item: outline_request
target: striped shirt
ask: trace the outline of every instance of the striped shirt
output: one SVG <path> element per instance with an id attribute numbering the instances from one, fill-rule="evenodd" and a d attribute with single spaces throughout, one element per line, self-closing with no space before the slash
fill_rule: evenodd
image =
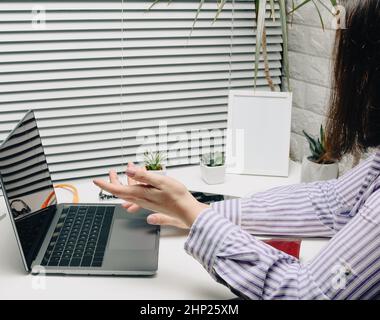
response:
<path id="1" fill-rule="evenodd" d="M 250 299 L 380 299 L 380 189 L 380 150 L 372 156 L 339 179 L 314 183 L 280 187 L 245 198 L 218 202 L 200 214 L 193 225 L 185 245 L 185 250 L 200 262 L 215 280 L 227 286 L 240 297 Z M 326 247 L 310 262 L 303 264 L 299 260 L 268 245 L 257 239 L 252 235 L 282 235 L 300 237 L 327 237 L 331 239 Z"/>

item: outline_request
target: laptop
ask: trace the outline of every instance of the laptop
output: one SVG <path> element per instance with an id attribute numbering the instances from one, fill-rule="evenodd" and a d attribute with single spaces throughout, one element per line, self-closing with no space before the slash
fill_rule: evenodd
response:
<path id="1" fill-rule="evenodd" d="M 0 147 L 0 179 L 10 218 L 26 271 L 33 274 L 41 273 L 59 275 L 154 275 L 157 270 L 160 227 L 147 224 L 146 218 L 150 211 L 142 210 L 137 214 L 129 214 L 118 204 L 83 204 L 57 203 L 51 178 L 34 112 L 29 111 Z"/>

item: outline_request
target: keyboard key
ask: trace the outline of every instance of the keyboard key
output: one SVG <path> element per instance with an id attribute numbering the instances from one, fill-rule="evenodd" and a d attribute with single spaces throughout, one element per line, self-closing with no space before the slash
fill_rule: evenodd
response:
<path id="1" fill-rule="evenodd" d="M 83 267 L 87 267 L 91 266 L 92 258 L 93 257 L 89 257 L 85 258 L 85 256 L 82 260 L 81 265 Z"/>
<path id="2" fill-rule="evenodd" d="M 103 253 L 102 255 L 95 255 L 93 258 L 94 261 L 103 261 L 104 257 Z"/>
<path id="3" fill-rule="evenodd" d="M 52 253 L 52 257 L 55 258 L 60 258 L 61 257 L 63 252 L 61 251 L 55 251 Z"/>
<path id="4" fill-rule="evenodd" d="M 77 206 L 68 208 L 65 208 L 59 220 L 59 227 L 55 231 L 55 237 L 52 237 L 51 242 L 42 262 L 53 267 L 54 266 L 91 267 L 89 266 L 101 267 L 103 261 L 114 212 L 115 207 Z"/>
<path id="5" fill-rule="evenodd" d="M 69 266 L 70 260 L 71 259 L 63 259 L 59 262 L 59 266 Z"/>
<path id="6" fill-rule="evenodd" d="M 101 267 L 102 265 L 102 261 L 93 261 L 91 265 L 93 267 Z"/>
<path id="7" fill-rule="evenodd" d="M 59 259 L 55 258 L 51 258 L 48 264 L 48 266 L 58 266 L 60 259 L 58 258 Z"/>
<path id="8" fill-rule="evenodd" d="M 99 214 L 104 214 L 106 209 L 106 207 L 97 207 L 96 213 Z"/>
<path id="9" fill-rule="evenodd" d="M 79 267 L 81 262 L 81 258 L 73 258 L 70 263 L 70 266 L 75 267 Z"/>
<path id="10" fill-rule="evenodd" d="M 109 215 L 114 213 L 115 208 L 113 207 L 107 207 L 106 210 L 106 214 Z"/>

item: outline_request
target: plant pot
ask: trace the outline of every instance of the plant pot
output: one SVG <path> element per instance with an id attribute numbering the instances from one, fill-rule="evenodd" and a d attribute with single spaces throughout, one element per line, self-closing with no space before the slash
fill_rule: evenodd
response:
<path id="1" fill-rule="evenodd" d="M 148 170 L 148 171 L 153 173 L 156 174 L 162 175 L 165 176 L 167 175 L 167 171 L 165 167 L 164 166 L 162 170 Z"/>
<path id="2" fill-rule="evenodd" d="M 205 166 L 205 165 L 201 163 L 200 165 L 201 175 L 202 179 L 208 184 L 219 184 L 224 183 L 225 179 L 226 165 L 214 167 Z"/>
<path id="3" fill-rule="evenodd" d="M 309 157 L 304 157 L 302 162 L 301 177 L 301 182 L 306 183 L 317 181 L 322 181 L 334 179 L 338 178 L 339 171 L 339 167 L 337 162 L 330 164 L 319 164 L 312 161 L 307 158 Z"/>

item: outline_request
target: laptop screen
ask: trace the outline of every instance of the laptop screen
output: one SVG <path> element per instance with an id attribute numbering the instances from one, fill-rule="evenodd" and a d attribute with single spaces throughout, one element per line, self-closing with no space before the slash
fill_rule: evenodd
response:
<path id="1" fill-rule="evenodd" d="M 34 258 L 45 235 L 55 210 L 55 194 L 43 147 L 33 111 L 28 113 L 19 123 L 15 129 L 0 147 L 0 174 L 4 195 L 11 213 L 22 250 L 26 261 L 29 266 Z"/>

